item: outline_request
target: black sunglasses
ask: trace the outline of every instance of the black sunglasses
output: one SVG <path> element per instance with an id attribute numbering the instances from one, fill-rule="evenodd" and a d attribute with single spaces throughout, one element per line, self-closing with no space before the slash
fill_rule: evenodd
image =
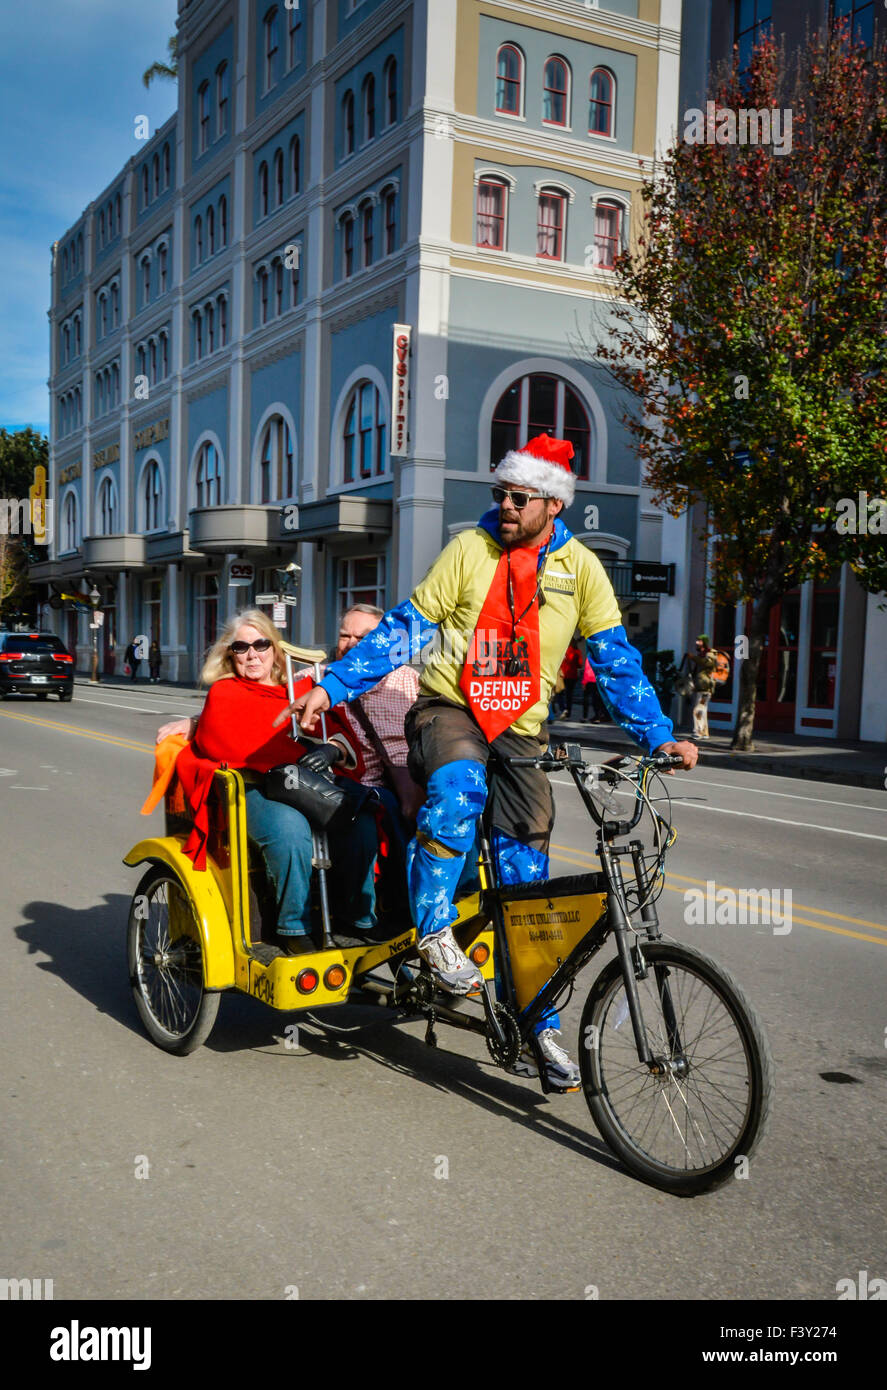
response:
<path id="1" fill-rule="evenodd" d="M 264 653 L 273 645 L 271 640 L 266 638 L 261 638 L 251 643 L 244 641 L 236 641 L 230 644 L 229 649 L 232 653 L 242 655 L 248 653 L 252 648 L 258 653 Z"/>
<path id="2" fill-rule="evenodd" d="M 540 494 L 534 494 L 522 491 L 515 491 L 497 486 L 493 486 L 492 493 L 494 501 L 500 505 L 508 498 L 517 511 L 521 511 L 532 500 L 547 500 Z"/>

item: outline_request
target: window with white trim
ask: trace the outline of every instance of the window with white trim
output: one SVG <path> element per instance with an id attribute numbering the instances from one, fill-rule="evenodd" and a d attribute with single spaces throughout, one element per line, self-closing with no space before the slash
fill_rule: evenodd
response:
<path id="1" fill-rule="evenodd" d="M 266 424 L 263 431 L 260 454 L 260 502 L 265 503 L 280 501 L 293 497 L 295 492 L 294 450 L 292 436 L 288 425 L 281 415 L 274 415 Z"/>
<path id="2" fill-rule="evenodd" d="M 343 613 L 356 604 L 362 603 L 385 609 L 385 557 L 381 555 L 369 555 L 343 558 L 338 561 L 338 579 L 337 588 L 339 613 Z"/>
<path id="3" fill-rule="evenodd" d="M 227 134 L 230 87 L 229 68 L 227 62 L 221 62 L 216 71 L 216 139 L 221 138 Z"/>
<path id="4" fill-rule="evenodd" d="M 364 80 L 363 87 L 363 140 L 365 144 L 375 138 L 376 128 L 375 85 L 375 77 L 369 73 Z"/>
<path id="5" fill-rule="evenodd" d="M 561 377 L 546 373 L 535 373 L 519 377 L 501 395 L 492 414 L 490 445 L 490 470 L 495 469 L 509 451 L 518 449 L 520 443 L 541 433 L 568 440 L 573 444 L 574 454 L 571 466 L 578 480 L 588 480 L 591 475 L 591 453 L 592 431 L 587 409 L 575 389 Z"/>
<path id="6" fill-rule="evenodd" d="M 597 266 L 603 269 L 612 269 L 616 258 L 622 250 L 623 226 L 623 207 L 613 200 L 599 199 L 595 206 L 594 261 Z"/>
<path id="7" fill-rule="evenodd" d="M 513 44 L 504 44 L 498 49 L 496 71 L 496 109 L 498 113 L 518 116 L 522 114 L 524 61 L 522 52 Z"/>
<path id="8" fill-rule="evenodd" d="M 372 381 L 364 380 L 356 384 L 350 394 L 344 416 L 343 443 L 343 481 L 347 483 L 384 474 L 388 466 L 387 435 L 387 409 L 381 393 Z"/>
<path id="9" fill-rule="evenodd" d="M 218 451 L 212 442 L 206 441 L 200 446 L 195 473 L 195 505 L 197 509 L 220 505 L 221 501 L 221 463 Z"/>
<path id="10" fill-rule="evenodd" d="M 277 6 L 275 5 L 266 13 L 263 26 L 264 40 L 264 89 L 266 93 L 275 85 L 278 79 L 279 27 Z"/>
<path id="11" fill-rule="evenodd" d="M 65 498 L 64 511 L 64 529 L 65 551 L 75 550 L 78 543 L 78 512 L 76 494 L 70 491 Z"/>
<path id="12" fill-rule="evenodd" d="M 162 487 L 161 471 L 158 463 L 152 460 L 146 465 L 143 476 L 141 495 L 143 531 L 148 532 L 155 531 L 162 528 L 163 522 Z"/>
<path id="13" fill-rule="evenodd" d="M 210 115 L 209 83 L 206 79 L 198 89 L 198 153 L 202 155 L 208 150 L 209 144 Z"/>
<path id="14" fill-rule="evenodd" d="M 100 528 L 99 534 L 103 536 L 110 536 L 116 533 L 116 496 L 113 481 L 110 477 L 105 477 L 100 486 L 97 510 Z"/>
<path id="15" fill-rule="evenodd" d="M 505 243 L 505 225 L 508 189 L 504 182 L 490 178 L 481 178 L 477 186 L 477 215 L 476 244 L 479 248 L 504 249 Z"/>
<path id="16" fill-rule="evenodd" d="M 546 61 L 543 72 L 543 123 L 565 128 L 569 123 L 569 69 L 565 60 L 557 56 L 551 56 Z"/>
<path id="17" fill-rule="evenodd" d="M 539 193 L 537 209 L 537 257 L 560 261 L 564 260 L 565 236 L 565 224 L 567 200 L 564 194 L 553 188 L 543 188 Z"/>
<path id="18" fill-rule="evenodd" d="M 601 67 L 594 70 L 591 74 L 589 92 L 589 133 L 604 136 L 613 136 L 614 130 L 615 79 L 609 70 Z"/>

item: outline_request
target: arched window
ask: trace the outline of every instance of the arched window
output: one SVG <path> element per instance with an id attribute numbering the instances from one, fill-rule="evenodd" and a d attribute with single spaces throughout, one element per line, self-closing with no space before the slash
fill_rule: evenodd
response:
<path id="1" fill-rule="evenodd" d="M 623 226 L 623 207 L 613 200 L 599 199 L 595 207 L 594 260 L 596 265 L 604 269 L 611 269 L 622 248 Z"/>
<path id="2" fill-rule="evenodd" d="M 556 189 L 544 188 L 539 193 L 537 213 L 537 258 L 564 260 L 565 235 L 566 196 Z"/>
<path id="3" fill-rule="evenodd" d="M 269 183 L 268 166 L 266 162 L 262 160 L 259 170 L 259 214 L 261 218 L 267 216 L 269 209 Z"/>
<path id="4" fill-rule="evenodd" d="M 220 138 L 227 133 L 228 123 L 229 83 L 229 72 L 227 62 L 222 62 L 216 70 L 216 139 Z"/>
<path id="5" fill-rule="evenodd" d="M 74 355 L 79 357 L 81 350 L 81 320 L 79 314 L 74 316 Z"/>
<path id="6" fill-rule="evenodd" d="M 258 272 L 259 316 L 260 325 L 268 322 L 269 273 L 266 267 L 261 267 Z"/>
<path id="7" fill-rule="evenodd" d="M 119 364 L 115 362 L 112 367 L 112 385 L 113 401 L 114 405 L 119 404 L 120 380 L 120 373 Z"/>
<path id="8" fill-rule="evenodd" d="M 210 108 L 209 83 L 206 79 L 200 86 L 198 90 L 198 153 L 202 154 L 208 150 L 210 129 Z"/>
<path id="9" fill-rule="evenodd" d="M 149 204 L 149 176 L 147 162 L 142 167 L 142 176 L 141 180 L 142 186 L 142 204 L 144 208 Z"/>
<path id="10" fill-rule="evenodd" d="M 227 342 L 227 300 L 225 296 L 221 295 L 218 300 L 218 339 L 220 348 L 226 346 Z"/>
<path id="11" fill-rule="evenodd" d="M 201 311 L 198 309 L 193 314 L 195 333 L 195 359 L 200 360 L 203 355 L 203 324 Z"/>
<path id="12" fill-rule="evenodd" d="M 74 492 L 69 492 L 65 498 L 64 511 L 64 527 L 65 549 L 72 550 L 76 548 L 78 541 L 78 525 L 77 500 Z"/>
<path id="13" fill-rule="evenodd" d="M 82 404 L 81 389 L 79 386 L 75 388 L 74 397 L 75 413 L 76 423 L 78 427 L 82 425 Z"/>
<path id="14" fill-rule="evenodd" d="M 111 316 L 111 324 L 112 328 L 118 326 L 119 320 L 119 286 L 116 281 L 111 284 L 110 294 Z"/>
<path id="15" fill-rule="evenodd" d="M 204 314 L 206 327 L 206 334 L 207 350 L 208 354 L 212 354 L 215 350 L 215 312 L 213 303 L 211 302 L 205 306 Z"/>
<path id="16" fill-rule="evenodd" d="M 109 536 L 114 534 L 116 530 L 116 501 L 113 480 L 107 476 L 100 485 L 97 511 L 100 525 L 100 535 Z"/>
<path id="17" fill-rule="evenodd" d="M 345 279 L 353 274 L 354 242 L 354 218 L 349 214 L 342 219 L 343 272 Z"/>
<path id="18" fill-rule="evenodd" d="M 274 177 L 274 191 L 275 207 L 281 207 L 284 201 L 284 157 L 282 149 L 277 149 L 274 155 L 273 163 Z"/>
<path id="19" fill-rule="evenodd" d="M 104 210 L 101 210 L 99 217 L 99 245 L 100 249 L 104 245 L 105 239 L 105 215 Z"/>
<path id="20" fill-rule="evenodd" d="M 164 190 L 168 189 L 170 184 L 171 171 L 170 162 L 170 147 L 168 141 L 163 148 L 163 184 Z"/>
<path id="21" fill-rule="evenodd" d="M 590 80 L 589 116 L 589 133 L 606 136 L 613 136 L 613 126 L 615 82 L 612 74 L 606 68 L 598 68 L 593 71 Z"/>
<path id="22" fill-rule="evenodd" d="M 396 123 L 398 110 L 397 75 L 397 62 L 393 57 L 388 59 L 384 69 L 385 92 L 385 126 L 390 126 Z"/>
<path id="23" fill-rule="evenodd" d="M 504 391 L 493 411 L 490 446 L 490 469 L 494 469 L 509 450 L 517 449 L 520 442 L 544 432 L 558 438 L 568 439 L 574 446 L 574 457 L 571 465 L 577 478 L 587 480 L 590 476 L 591 430 L 587 411 L 580 397 L 571 385 L 556 375 L 537 373 L 519 378 Z"/>
<path id="24" fill-rule="evenodd" d="M 299 297 L 300 277 L 301 243 L 296 243 L 296 254 L 293 258 L 290 270 L 290 290 L 291 294 L 290 307 L 294 308 L 297 306 Z"/>
<path id="25" fill-rule="evenodd" d="M 195 220 L 194 228 L 195 230 L 195 264 L 198 265 L 202 262 L 204 253 L 203 230 L 202 216 L 198 215 Z"/>
<path id="26" fill-rule="evenodd" d="M 146 356 L 144 344 L 139 344 L 136 350 L 136 375 L 141 376 L 146 375 L 145 366 L 146 368 Z"/>
<path id="27" fill-rule="evenodd" d="M 224 194 L 220 197 L 219 204 L 219 243 L 220 249 L 227 246 L 228 236 L 227 207 L 227 200 Z"/>
<path id="28" fill-rule="evenodd" d="M 492 249 L 504 249 L 508 188 L 503 182 L 490 178 L 483 178 L 478 181 L 477 204 L 477 221 L 476 246 Z"/>
<path id="29" fill-rule="evenodd" d="M 66 323 L 63 327 L 62 336 L 62 365 L 66 364 L 70 360 L 71 338 L 71 332 L 70 325 Z"/>
<path id="30" fill-rule="evenodd" d="M 296 66 L 299 56 L 299 32 L 301 24 L 301 13 L 298 5 L 293 5 L 288 11 L 287 58 L 287 72 Z"/>
<path id="31" fill-rule="evenodd" d="M 290 196 L 296 196 L 300 191 L 300 141 L 298 135 L 293 135 L 289 144 L 289 162 Z"/>
<path id="32" fill-rule="evenodd" d="M 387 412 L 381 393 L 371 381 L 365 380 L 358 383 L 351 392 L 346 409 L 343 436 L 343 479 L 346 484 L 359 478 L 382 475 L 387 469 Z"/>
<path id="33" fill-rule="evenodd" d="M 157 339 L 152 337 L 149 342 L 149 379 L 152 385 L 157 382 Z"/>
<path id="34" fill-rule="evenodd" d="M 157 462 L 152 460 L 146 465 L 143 476 L 142 496 L 143 524 L 143 530 L 147 532 L 158 530 L 162 525 L 162 484 L 160 468 Z"/>
<path id="35" fill-rule="evenodd" d="M 390 187 L 383 192 L 383 200 L 385 235 L 385 254 L 390 256 L 397 248 L 397 192 L 395 188 Z"/>
<path id="36" fill-rule="evenodd" d="M 518 116 L 522 114 L 523 55 L 514 45 L 506 44 L 500 47 L 497 56 L 496 112 Z"/>
<path id="37" fill-rule="evenodd" d="M 156 198 L 160 192 L 160 163 L 159 154 L 155 152 L 152 162 L 152 175 L 153 197 Z"/>
<path id="38" fill-rule="evenodd" d="M 83 234 L 82 231 L 78 233 L 77 242 L 77 269 L 82 271 L 83 261 Z"/>
<path id="39" fill-rule="evenodd" d="M 268 422 L 263 431 L 260 456 L 260 502 L 265 503 L 279 501 L 294 496 L 294 451 L 291 433 L 284 418 L 276 414 Z"/>
<path id="40" fill-rule="evenodd" d="M 107 317 L 108 304 L 107 293 L 103 291 L 98 295 L 99 321 L 99 336 L 104 337 L 108 330 L 108 315 Z"/>
<path id="41" fill-rule="evenodd" d="M 284 269 L 282 261 L 279 258 L 274 260 L 273 265 L 274 301 L 274 316 L 279 317 L 283 311 L 283 303 Z"/>
<path id="42" fill-rule="evenodd" d="M 266 14 L 264 20 L 264 91 L 267 92 L 276 83 L 278 70 L 279 35 L 278 14 L 277 6 L 273 6 Z"/>
<path id="43" fill-rule="evenodd" d="M 146 255 L 141 262 L 142 280 L 141 284 L 142 294 L 142 302 L 143 306 L 149 302 L 151 290 L 151 271 L 150 258 Z"/>
<path id="44" fill-rule="evenodd" d="M 352 91 L 348 90 L 345 94 L 343 100 L 343 151 L 346 156 L 354 153 L 355 141 L 354 96 Z"/>
<path id="45" fill-rule="evenodd" d="M 554 55 L 546 61 L 543 78 L 543 119 L 544 123 L 565 127 L 569 122 L 568 108 L 568 98 L 569 80 L 567 63 L 562 59 Z"/>
<path id="46" fill-rule="evenodd" d="M 201 447 L 198 455 L 195 477 L 196 508 L 203 508 L 221 504 L 221 468 L 218 452 L 213 443 L 206 441 Z"/>
<path id="47" fill-rule="evenodd" d="M 373 74 L 368 74 L 363 83 L 363 138 L 365 143 L 375 138 L 375 123 L 376 119 L 375 106 L 375 80 Z"/>
<path id="48" fill-rule="evenodd" d="M 122 228 L 122 203 L 121 196 L 118 192 L 115 199 L 115 213 L 116 231 L 118 235 Z"/>
<path id="49" fill-rule="evenodd" d="M 161 245 L 158 249 L 158 290 L 160 294 L 166 293 L 167 288 L 168 249 L 165 245 Z"/>
<path id="50" fill-rule="evenodd" d="M 169 373 L 169 337 L 168 333 L 165 329 L 160 336 L 160 371 L 161 379 L 165 379 Z"/>
<path id="51" fill-rule="evenodd" d="M 366 203 L 363 207 L 361 215 L 362 244 L 363 248 L 362 257 L 362 264 L 365 269 L 373 264 L 374 254 L 374 212 L 372 203 Z"/>
<path id="52" fill-rule="evenodd" d="M 215 238 L 215 210 L 212 204 L 208 204 L 206 211 L 206 227 L 208 254 L 213 255 L 216 249 Z"/>

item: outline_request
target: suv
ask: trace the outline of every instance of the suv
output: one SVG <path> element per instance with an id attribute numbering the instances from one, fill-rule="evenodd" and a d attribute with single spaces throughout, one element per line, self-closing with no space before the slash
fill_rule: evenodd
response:
<path id="1" fill-rule="evenodd" d="M 16 632 L 0 631 L 0 700 L 10 693 L 33 693 L 40 699 L 46 699 L 50 693 L 56 693 L 61 701 L 72 700 L 74 681 L 74 658 L 55 634 L 32 631 Z"/>

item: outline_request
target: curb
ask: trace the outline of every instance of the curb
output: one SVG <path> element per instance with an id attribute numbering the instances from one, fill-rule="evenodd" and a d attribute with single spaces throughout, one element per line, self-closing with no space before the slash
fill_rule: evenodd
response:
<path id="1" fill-rule="evenodd" d="M 204 699 L 206 692 L 187 686 L 176 687 L 168 685 L 153 686 L 149 683 L 134 683 L 109 679 L 101 680 L 95 685 L 86 677 L 75 677 L 74 688 L 93 689 L 102 689 L 110 691 L 121 691 L 173 700 L 192 699 Z"/>

